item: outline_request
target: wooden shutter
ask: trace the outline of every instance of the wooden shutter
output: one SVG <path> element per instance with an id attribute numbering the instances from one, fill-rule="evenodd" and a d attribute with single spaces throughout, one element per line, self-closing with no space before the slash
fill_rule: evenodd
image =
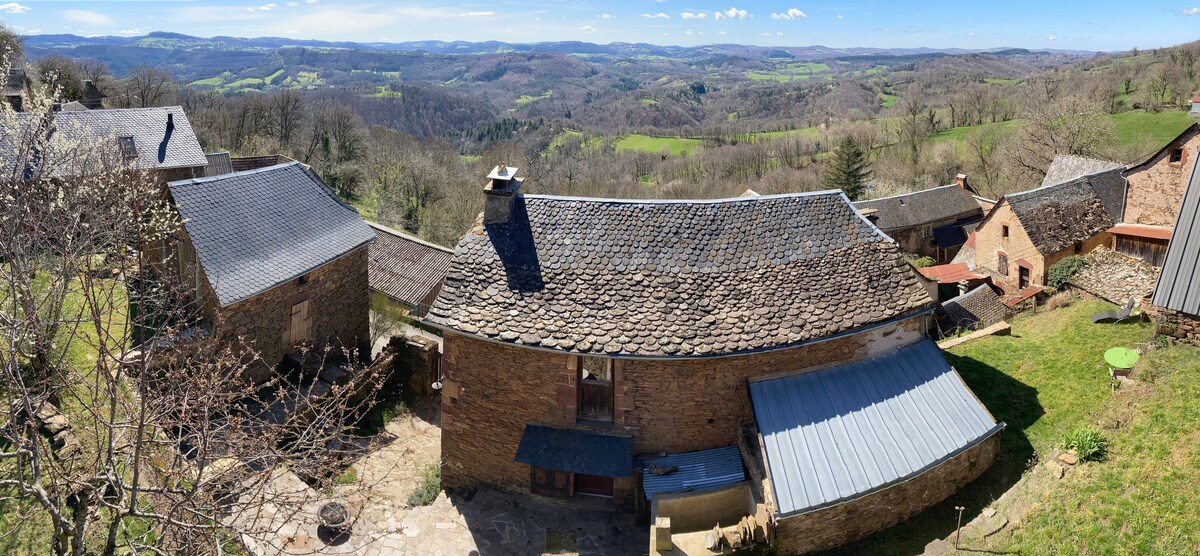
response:
<path id="1" fill-rule="evenodd" d="M 305 300 L 293 305 L 291 309 L 289 325 L 289 344 L 296 344 L 308 341 L 311 327 L 311 321 L 309 313 L 309 301 Z"/>

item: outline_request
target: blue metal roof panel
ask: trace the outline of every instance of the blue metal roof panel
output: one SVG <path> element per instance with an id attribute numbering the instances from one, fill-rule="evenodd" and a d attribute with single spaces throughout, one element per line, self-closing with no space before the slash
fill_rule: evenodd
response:
<path id="1" fill-rule="evenodd" d="M 1152 297 L 1152 303 L 1157 306 L 1164 307 L 1192 315 L 1200 315 L 1200 250 L 1200 187 L 1200 165 L 1193 165 L 1193 170 L 1183 197 L 1157 285 Z"/>
<path id="2" fill-rule="evenodd" d="M 660 494 L 710 489 L 735 484 L 745 480 L 740 451 L 737 445 L 720 448 L 643 459 L 644 478 L 643 487 L 648 499 Z M 648 472 L 652 465 L 667 467 L 673 466 L 678 468 L 675 472 L 665 475 L 655 475 Z"/>
<path id="3" fill-rule="evenodd" d="M 605 477 L 627 477 L 633 474 L 633 438 L 629 436 L 606 434 L 574 429 L 563 429 L 530 423 L 526 425 L 514 461 L 541 468 Z"/>
<path id="4" fill-rule="evenodd" d="M 877 357 L 825 370 L 750 383 L 750 391 L 780 514 L 794 514 L 859 496 L 919 473 L 987 437 L 1000 428 L 941 355 L 934 343 L 928 339 Z"/>

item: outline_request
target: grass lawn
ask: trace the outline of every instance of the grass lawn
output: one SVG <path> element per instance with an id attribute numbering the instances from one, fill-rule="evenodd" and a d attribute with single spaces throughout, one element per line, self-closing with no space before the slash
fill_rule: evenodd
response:
<path id="1" fill-rule="evenodd" d="M 1006 423 L 1000 459 L 977 480 L 943 502 L 932 507 L 911 520 L 836 551 L 845 554 L 919 554 L 928 542 L 953 534 L 957 505 L 965 506 L 964 524 L 1015 485 L 1028 479 L 1024 472 L 1030 459 L 1055 449 L 1066 432 L 1078 427 L 1094 425 L 1121 403 L 1122 396 L 1113 397 L 1102 355 L 1108 347 L 1131 347 L 1151 340 L 1152 328 L 1149 324 L 1093 325 L 1089 315 L 1111 306 L 1102 302 L 1078 301 L 1067 308 L 1014 319 L 1011 336 L 983 338 L 955 347 L 946 357 L 996 419 Z M 1103 431 L 1114 445 L 1110 462 L 1084 464 L 1035 505 L 1026 522 L 990 539 L 990 550 L 1018 549 L 1023 553 L 1076 553 L 1077 546 L 1090 546 L 1097 553 L 1117 552 L 1129 542 L 1164 542 L 1177 547 L 1193 546 L 1163 538 L 1173 527 L 1155 527 L 1149 524 L 1124 528 L 1112 518 L 1139 513 L 1148 516 L 1175 515 L 1173 523 L 1200 531 L 1200 492 L 1188 486 L 1200 480 L 1200 454 L 1195 441 L 1200 433 L 1200 351 L 1190 347 L 1156 351 L 1148 360 L 1157 362 L 1161 353 L 1175 370 L 1156 385 L 1162 398 L 1140 401 L 1134 422 L 1128 427 Z M 1187 361 L 1187 375 L 1180 367 Z M 1107 515 L 1107 524 L 1097 514 Z"/>
<path id="2" fill-rule="evenodd" d="M 1120 113 L 1109 116 L 1114 125 L 1114 134 L 1118 142 L 1123 145 L 1137 144 L 1149 137 L 1157 148 L 1161 148 L 1192 124 L 1194 120 L 1189 116 L 1187 111 L 1176 111 L 1152 112 L 1137 111 Z"/>
<path id="3" fill-rule="evenodd" d="M 618 152 L 629 150 L 659 153 L 665 148 L 674 156 L 684 156 L 697 153 L 703 148 L 703 141 L 699 139 L 672 137 L 656 137 L 639 134 L 630 134 L 619 139 L 615 144 Z"/>
<path id="4" fill-rule="evenodd" d="M 515 100 L 515 104 L 518 106 L 522 106 L 536 101 L 552 97 L 552 90 L 547 90 L 541 95 L 536 96 L 528 95 L 524 95 L 520 97 Z"/>

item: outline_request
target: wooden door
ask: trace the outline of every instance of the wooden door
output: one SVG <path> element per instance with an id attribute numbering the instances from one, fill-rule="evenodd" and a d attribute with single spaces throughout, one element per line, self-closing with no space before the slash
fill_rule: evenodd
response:
<path id="1" fill-rule="evenodd" d="M 613 497 L 613 479 L 610 477 L 604 477 L 579 474 L 574 474 L 575 493 L 597 496 Z"/>
<path id="2" fill-rule="evenodd" d="M 309 301 L 305 300 L 293 305 L 291 309 L 289 323 L 289 344 L 297 344 L 308 341 L 311 327 L 311 321 L 309 313 Z"/>
<path id="3" fill-rule="evenodd" d="M 539 495 L 557 498 L 566 499 L 570 497 L 571 475 L 568 473 L 544 469 L 536 467 L 531 467 L 531 492 Z"/>
<path id="4" fill-rule="evenodd" d="M 577 416 L 579 420 L 611 423 L 613 419 L 613 407 L 614 395 L 612 365 L 612 359 L 593 357 L 581 357 L 580 370 L 578 377 L 578 395 Z"/>
<path id="5" fill-rule="evenodd" d="M 1018 280 L 1019 288 L 1023 289 L 1029 287 L 1030 283 L 1030 269 L 1023 267 L 1018 267 Z"/>

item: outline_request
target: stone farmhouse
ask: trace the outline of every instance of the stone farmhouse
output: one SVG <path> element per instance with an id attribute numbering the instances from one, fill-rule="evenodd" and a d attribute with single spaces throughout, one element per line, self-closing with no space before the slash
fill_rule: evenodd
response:
<path id="1" fill-rule="evenodd" d="M 398 305 L 415 317 L 423 317 L 438 296 L 453 255 L 453 250 L 427 242 L 416 237 L 375 223 L 370 223 L 378 238 L 369 250 L 369 282 L 372 293 L 382 296 L 390 303 Z"/>
<path id="2" fill-rule="evenodd" d="M 1149 304 L 1143 303 L 1156 323 L 1158 332 L 1195 345 L 1200 345 L 1200 169 L 1193 163 L 1188 185 L 1180 203 L 1171 239 L 1158 280 Z"/>
<path id="3" fill-rule="evenodd" d="M 195 290 L 196 319 L 220 338 L 247 343 L 268 366 L 278 363 L 298 346 L 335 344 L 358 349 L 360 357 L 369 357 L 369 301 L 366 250 L 376 237 L 354 209 L 341 201 L 304 165 L 293 162 L 261 169 L 169 182 L 166 193 L 184 223 L 173 240 L 157 249 L 153 256 L 161 270 L 170 272 Z M 257 368 L 249 378 L 259 382 L 269 377 L 270 368 Z"/>
<path id="4" fill-rule="evenodd" d="M 949 262 L 965 242 L 973 225 L 982 219 L 984 212 L 964 176 L 960 176 L 955 184 L 904 194 L 854 203 L 857 208 L 885 233 L 894 239 L 904 252 L 931 257 L 940 262 Z"/>
<path id="5" fill-rule="evenodd" d="M 1144 261 L 1154 266 L 1163 266 L 1172 229 L 1180 215 L 1181 202 L 1195 163 L 1196 154 L 1200 148 L 1200 124 L 1193 124 L 1164 147 L 1128 169 L 1125 173 L 1128 184 L 1122 223 L 1110 230 L 1114 237 L 1112 247 L 1115 251 Z"/>
<path id="6" fill-rule="evenodd" d="M 589 199 L 520 194 L 516 170 L 500 166 L 489 175 L 483 216 L 458 244 L 443 287 L 425 322 L 444 330 L 442 373 L 442 480 L 447 489 L 485 484 L 568 500 L 577 505 L 616 506 L 628 501 L 651 515 L 653 551 L 752 515 L 782 552 L 790 554 L 835 547 L 904 520 L 954 492 L 988 468 L 998 456 L 1000 423 L 996 423 L 926 335 L 933 304 L 896 242 L 871 225 L 839 191 L 695 201 Z"/>
<path id="7" fill-rule="evenodd" d="M 1070 255 L 1088 253 L 1098 246 L 1111 244 L 1110 229 L 1121 220 L 1125 191 L 1125 180 L 1121 174 L 1124 168 L 1119 166 L 1112 169 L 1062 182 L 1004 196 L 979 224 L 974 239 L 975 273 L 991 275 L 994 284 L 1010 294 L 1041 290 L 1047 279 L 1047 271 L 1053 264 Z"/>

